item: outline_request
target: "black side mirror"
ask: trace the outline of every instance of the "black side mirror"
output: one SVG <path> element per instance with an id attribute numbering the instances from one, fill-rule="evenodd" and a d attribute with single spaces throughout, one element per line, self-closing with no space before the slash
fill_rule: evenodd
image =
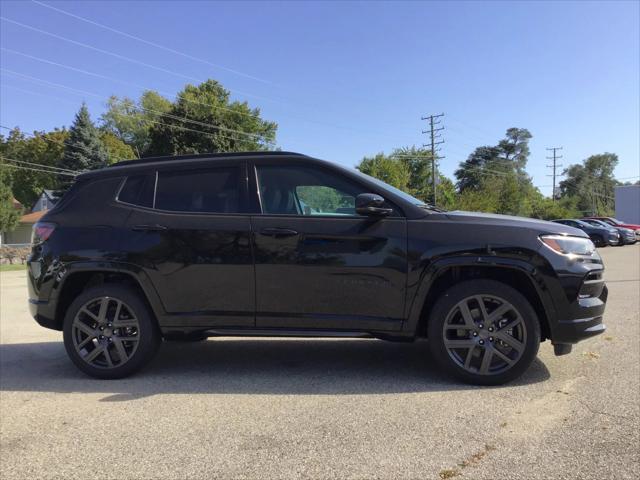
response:
<path id="1" fill-rule="evenodd" d="M 389 216 L 393 211 L 393 209 L 384 206 L 385 199 L 379 195 L 371 193 L 362 193 L 357 196 L 355 202 L 355 207 L 356 211 L 359 215 L 374 216 Z"/>

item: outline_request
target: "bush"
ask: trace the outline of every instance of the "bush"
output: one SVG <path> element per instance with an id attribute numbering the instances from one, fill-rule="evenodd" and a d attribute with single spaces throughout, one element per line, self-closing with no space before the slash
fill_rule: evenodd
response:
<path id="1" fill-rule="evenodd" d="M 0 263 L 14 264 L 15 261 L 19 260 L 21 264 L 24 264 L 30 252 L 30 247 L 18 247 L 20 248 L 3 246 L 0 249 Z"/>

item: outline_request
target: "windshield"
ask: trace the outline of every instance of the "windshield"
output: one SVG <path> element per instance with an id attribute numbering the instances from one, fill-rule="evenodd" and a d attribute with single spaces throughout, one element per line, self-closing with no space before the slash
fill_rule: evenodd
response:
<path id="1" fill-rule="evenodd" d="M 428 205 L 424 202 L 403 191 L 384 182 L 376 178 L 369 175 L 363 173 L 355 169 L 356 174 L 367 179 L 368 180 L 404 199 L 404 200 L 413 204 L 417 206 L 421 206 L 427 207 Z"/>

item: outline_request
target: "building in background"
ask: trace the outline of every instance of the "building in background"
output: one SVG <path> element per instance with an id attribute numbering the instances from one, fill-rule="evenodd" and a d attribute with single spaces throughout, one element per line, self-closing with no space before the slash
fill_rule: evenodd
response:
<path id="1" fill-rule="evenodd" d="M 630 185 L 626 186 L 619 186 L 615 187 L 615 216 L 617 219 L 630 224 L 640 224 L 640 185 Z"/>
<path id="2" fill-rule="evenodd" d="M 52 209 L 55 204 L 56 200 L 53 190 L 43 190 L 40 196 L 34 205 L 31 211 L 35 212 Z"/>

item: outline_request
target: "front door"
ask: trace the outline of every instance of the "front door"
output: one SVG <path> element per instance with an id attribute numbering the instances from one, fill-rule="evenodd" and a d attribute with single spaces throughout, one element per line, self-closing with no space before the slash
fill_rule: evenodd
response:
<path id="1" fill-rule="evenodd" d="M 154 201 L 150 208 L 133 208 L 127 223 L 130 230 L 123 251 L 127 252 L 129 261 L 143 267 L 158 293 L 168 314 L 167 322 L 175 326 L 253 326 L 255 301 L 253 261 L 250 240 L 250 217 L 246 212 L 246 165 L 234 164 L 188 170 L 158 170 L 157 175 Z"/>
<path id="2" fill-rule="evenodd" d="M 406 221 L 398 211 L 386 218 L 374 218 L 357 215 L 355 211 L 355 197 L 367 189 L 332 169 L 305 165 L 279 165 L 258 164 L 255 169 L 262 214 L 252 216 L 256 282 L 256 326 L 261 327 L 360 330 L 397 330 L 401 328 L 404 308 L 407 272 L 407 252 Z"/>

